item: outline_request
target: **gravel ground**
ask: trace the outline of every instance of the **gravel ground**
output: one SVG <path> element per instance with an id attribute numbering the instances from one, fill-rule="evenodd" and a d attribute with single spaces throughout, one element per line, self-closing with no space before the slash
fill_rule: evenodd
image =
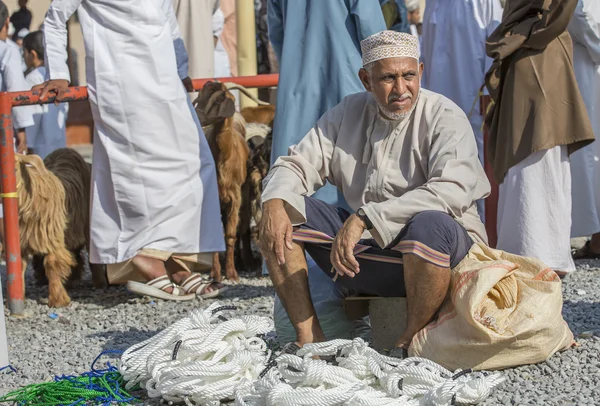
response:
<path id="1" fill-rule="evenodd" d="M 66 309 L 51 309 L 46 305 L 47 289 L 34 286 L 32 275 L 27 274 L 27 289 L 26 318 L 15 319 L 7 316 L 7 330 L 12 363 L 18 373 L 0 373 L 0 396 L 23 385 L 51 380 L 56 374 L 77 374 L 89 370 L 91 361 L 103 350 L 112 349 L 122 350 L 151 336 L 185 315 L 192 309 L 200 305 L 198 301 L 180 303 L 150 300 L 130 294 L 122 287 L 112 287 L 106 290 L 94 290 L 87 274 L 79 287 L 71 291 L 72 305 Z M 592 405 L 600 403 L 600 261 L 583 261 L 578 264 L 579 271 L 565 279 L 563 288 L 565 301 L 563 312 L 565 318 L 578 339 L 578 347 L 556 355 L 542 364 L 506 370 L 508 382 L 494 392 L 485 404 L 521 405 L 525 404 L 546 405 Z M 241 283 L 230 288 L 218 301 L 238 306 L 240 313 L 247 314 L 271 315 L 274 291 L 267 278 L 258 279 L 248 274 L 242 276 Z M 3 286 L 6 286 L 5 272 L 2 267 Z"/>

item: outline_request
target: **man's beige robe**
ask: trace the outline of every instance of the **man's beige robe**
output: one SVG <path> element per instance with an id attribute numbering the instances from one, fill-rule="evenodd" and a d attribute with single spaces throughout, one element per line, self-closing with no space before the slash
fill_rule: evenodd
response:
<path id="1" fill-rule="evenodd" d="M 489 195 L 490 186 L 479 160 L 474 134 L 465 113 L 454 103 L 441 95 L 422 89 L 418 101 L 410 118 L 399 123 L 382 119 L 373 96 L 367 92 L 351 95 L 325 114 L 299 144 L 291 147 L 289 155 L 278 159 L 264 181 L 263 202 L 277 198 L 284 200 L 287 213 L 295 226 L 306 222 L 304 195 L 311 195 L 328 181 L 339 189 L 352 209 L 356 210 L 362 207 L 375 227 L 370 233 L 382 248 L 387 247 L 411 218 L 419 212 L 433 210 L 448 213 L 464 226 L 476 242 L 488 242 L 485 229 L 477 213 L 475 201 Z"/>
<path id="2" fill-rule="evenodd" d="M 184 43 L 189 56 L 189 75 L 192 79 L 207 78 L 214 78 L 214 51 L 215 45 L 212 30 L 212 17 L 219 6 L 219 0 L 172 0 L 173 7 Z"/>

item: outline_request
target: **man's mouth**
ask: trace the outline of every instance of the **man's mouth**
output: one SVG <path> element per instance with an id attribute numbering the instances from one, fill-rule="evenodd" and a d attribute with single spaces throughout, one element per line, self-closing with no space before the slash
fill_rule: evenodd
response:
<path id="1" fill-rule="evenodd" d="M 403 108 L 409 105 L 411 100 L 410 98 L 405 98 L 401 99 L 397 99 L 391 102 L 391 105 L 395 107 L 402 108 Z"/>

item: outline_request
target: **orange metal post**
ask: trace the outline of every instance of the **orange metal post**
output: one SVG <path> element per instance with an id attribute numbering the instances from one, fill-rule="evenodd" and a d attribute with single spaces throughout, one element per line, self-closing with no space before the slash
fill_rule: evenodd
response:
<path id="1" fill-rule="evenodd" d="M 18 222 L 18 208 L 16 194 L 15 161 L 12 117 L 11 113 L 12 99 L 9 93 L 0 93 L 0 147 L 1 161 L 0 166 L 2 177 L 2 197 L 4 217 L 5 249 L 8 280 L 7 288 L 8 294 L 8 303 L 11 314 L 22 315 L 25 309 L 25 294 L 21 258 Z"/>

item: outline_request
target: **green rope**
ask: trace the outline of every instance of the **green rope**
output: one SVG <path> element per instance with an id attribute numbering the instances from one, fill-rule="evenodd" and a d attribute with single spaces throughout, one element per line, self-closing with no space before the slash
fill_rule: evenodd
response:
<path id="1" fill-rule="evenodd" d="M 56 376 L 53 382 L 48 382 L 29 385 L 9 393 L 4 396 L 0 397 L 0 403 L 11 402 L 16 405 L 21 406 L 72 406 L 95 405 L 130 404 L 130 402 L 139 400 L 132 396 L 124 389 L 125 383 L 123 378 L 116 368 L 108 363 L 106 369 L 98 370 L 93 366 L 101 356 L 114 351 L 105 351 L 96 358 L 92 365 L 92 371 L 84 373 L 78 376 Z"/>

